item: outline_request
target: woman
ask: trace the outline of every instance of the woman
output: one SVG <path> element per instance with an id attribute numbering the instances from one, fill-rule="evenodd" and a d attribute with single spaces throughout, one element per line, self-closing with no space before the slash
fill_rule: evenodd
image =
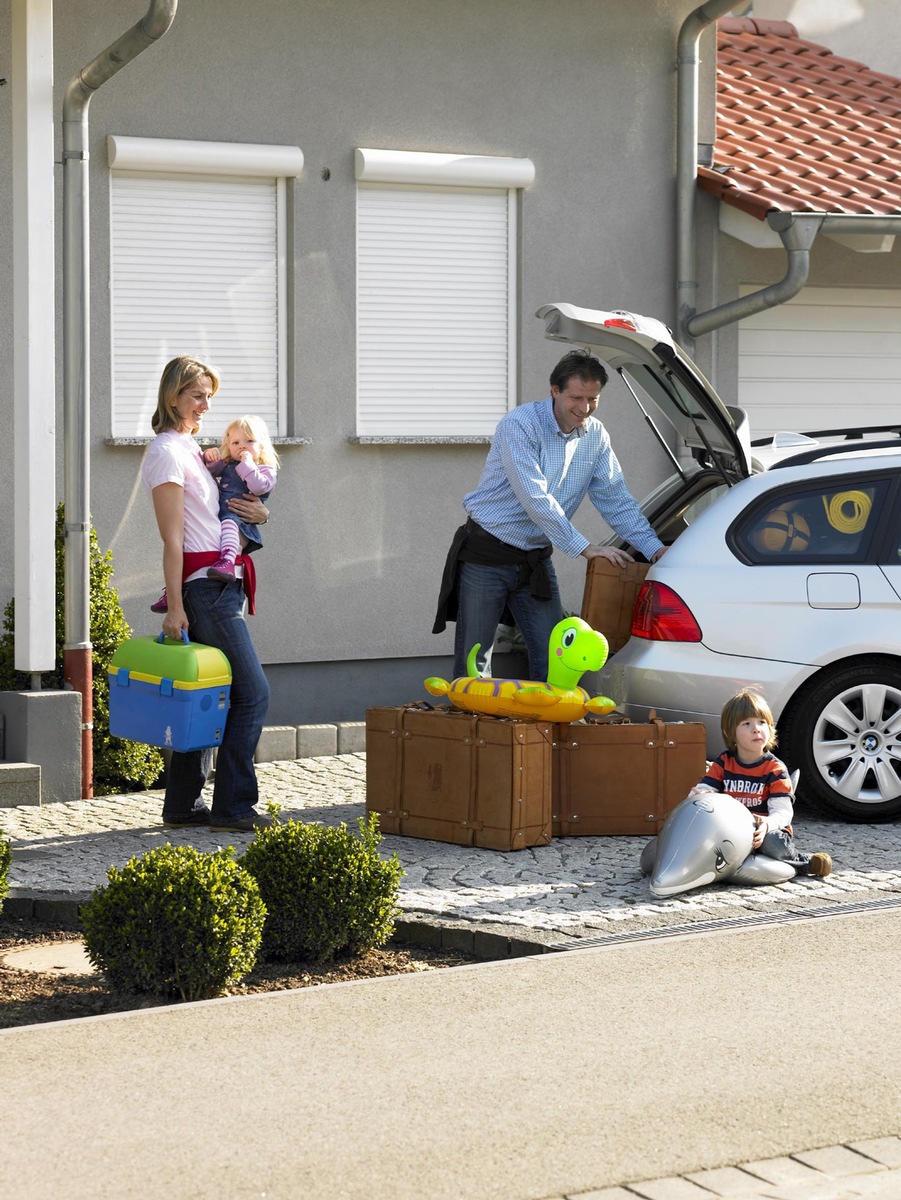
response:
<path id="1" fill-rule="evenodd" d="M 223 832 L 247 832 L 270 823 L 270 818 L 253 811 L 259 795 L 253 758 L 269 703 L 269 687 L 243 618 L 244 580 L 239 576 L 230 582 L 208 577 L 207 568 L 217 558 L 220 536 L 218 485 L 203 464 L 201 449 L 195 439 L 221 381 L 214 367 L 182 355 L 169 362 L 163 371 L 152 427 L 157 436 L 146 452 L 141 477 L 151 496 L 163 544 L 163 568 L 169 606 L 163 620 L 163 633 L 180 641 L 184 629 L 194 641 L 222 649 L 232 667 L 232 681 L 229 711 L 217 761 L 211 810 L 200 799 L 212 762 L 212 750 L 172 754 L 163 806 L 164 826 L 207 826 Z M 264 524 L 269 512 L 257 498 L 232 500 L 231 507 L 242 520 Z"/>

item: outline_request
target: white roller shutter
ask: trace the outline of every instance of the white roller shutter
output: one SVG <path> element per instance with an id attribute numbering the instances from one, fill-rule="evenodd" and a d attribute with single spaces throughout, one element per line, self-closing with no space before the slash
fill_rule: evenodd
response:
<path id="1" fill-rule="evenodd" d="M 897 423 L 901 417 L 901 289 L 804 288 L 795 299 L 739 323 L 739 405 L 748 412 L 753 437 L 760 437 L 782 430 L 802 431 Z M 743 295 L 757 289 L 744 286 Z"/>
<path id="2" fill-rule="evenodd" d="M 150 436 L 161 368 L 175 355 L 188 354 L 210 362 L 222 371 L 222 385 L 203 433 L 218 436 L 233 417 L 249 412 L 264 417 L 273 436 L 280 432 L 284 385 L 279 353 L 284 284 L 279 252 L 279 233 L 285 204 L 282 179 L 114 171 L 111 175 L 111 283 L 113 379 L 113 436 Z"/>
<path id="3" fill-rule="evenodd" d="M 357 433 L 363 436 L 489 436 L 510 405 L 514 374 L 512 366 L 515 220 L 514 190 L 359 184 L 358 189 L 357 254 Z"/>

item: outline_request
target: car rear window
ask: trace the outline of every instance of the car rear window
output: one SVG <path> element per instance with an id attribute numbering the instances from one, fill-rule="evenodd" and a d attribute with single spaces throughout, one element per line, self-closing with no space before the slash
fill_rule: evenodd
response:
<path id="1" fill-rule="evenodd" d="M 772 494 L 748 510 L 733 526 L 735 549 L 750 563 L 814 563 L 835 562 L 850 563 L 864 561 L 868 556 L 888 493 L 890 481 L 868 479 L 864 481 L 844 481 L 838 486 L 832 479 Z"/>

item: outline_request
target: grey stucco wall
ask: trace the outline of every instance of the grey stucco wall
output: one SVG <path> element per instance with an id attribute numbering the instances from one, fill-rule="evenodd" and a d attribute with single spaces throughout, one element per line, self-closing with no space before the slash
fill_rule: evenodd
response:
<path id="1" fill-rule="evenodd" d="M 795 25 L 801 37 L 826 45 L 836 54 L 861 62 L 875 70 L 890 75 L 901 76 L 901 31 L 896 0 L 755 0 L 751 15 L 765 19 L 786 20 Z"/>
<path id="2" fill-rule="evenodd" d="M 91 105 L 92 511 L 102 547 L 113 550 L 117 582 L 129 623 L 141 633 L 156 625 L 148 607 L 161 583 L 160 545 L 149 504 L 137 485 L 141 450 L 103 445 L 110 432 L 109 250 L 106 139 L 108 134 L 298 144 L 304 150 L 306 169 L 291 191 L 294 244 L 292 315 L 294 345 L 292 433 L 312 438 L 312 446 L 287 448 L 260 564 L 259 614 L 251 626 L 264 663 L 323 665 L 449 654 L 452 634 L 434 638 L 430 629 L 441 565 L 452 531 L 463 517 L 459 499 L 479 478 L 485 447 L 354 446 L 354 273 L 355 199 L 353 149 L 368 146 L 530 157 L 536 164 L 537 180 L 521 197 L 521 396 L 530 400 L 547 394 L 547 376 L 562 348 L 547 341 L 533 311 L 544 301 L 564 300 L 592 307 L 627 307 L 672 320 L 674 45 L 688 3 L 643 3 L 639 22 L 632 2 L 500 0 L 488 5 L 461 0 L 307 2 L 183 0 L 170 33 L 96 93 Z M 145 12 L 146 5 L 86 1 L 54 6 L 57 114 L 68 79 Z M 626 406 L 625 394 L 611 385 L 603 410 L 634 491 L 642 494 L 661 476 L 662 456 L 648 444 L 643 424 Z M 0 304 L 0 404 L 8 415 L 12 406 L 12 317 L 8 301 Z M 0 172 L 0 268 L 11 265 L 9 178 Z M 566 604 L 578 609 L 585 562 L 559 563 Z M 0 144 L 10 145 L 9 88 L 0 90 Z M 0 46 L 9 47 L 10 0 L 0 0 Z M 602 522 L 588 509 L 577 521 L 589 537 L 599 536 Z M 429 386 L 428 348 L 410 367 Z M 13 530 L 3 528 L 0 548 L 10 562 Z M 0 76 L 12 71 L 7 50 L 0 52 Z"/>
<path id="3" fill-rule="evenodd" d="M 99 91 L 91 103 L 92 509 L 102 547 L 112 549 L 125 613 L 137 633 L 157 627 L 148 606 L 161 584 L 160 545 L 149 504 L 137 484 L 142 450 L 103 444 L 111 430 L 107 134 L 297 144 L 305 151 L 305 173 L 289 190 L 293 263 L 290 433 L 312 438 L 312 446 L 286 448 L 259 569 L 259 613 L 251 628 L 273 685 L 272 723 L 358 719 L 366 705 L 417 698 L 423 676 L 448 670 L 453 630 L 437 638 L 429 633 L 440 572 L 449 538 L 462 518 L 460 499 L 477 481 L 486 450 L 478 446 L 360 446 L 349 442 L 355 431 L 355 195 L 353 149 L 362 146 L 530 157 L 538 174 L 520 201 L 520 394 L 523 400 L 547 395 L 547 376 L 562 347 L 545 340 L 534 309 L 553 299 L 599 308 L 628 307 L 673 323 L 675 48 L 679 25 L 694 5 L 684 0 L 643 0 L 638 21 L 634 0 L 567 0 L 552 7 L 539 0 L 449 0 L 311 1 L 182 0 L 171 32 Z M 752 250 L 717 230 L 717 203 L 702 193 L 698 203 L 699 309 L 732 299 L 743 282 L 762 286 L 783 277 L 784 253 Z M 69 78 L 147 11 L 141 0 L 119 5 L 87 0 L 55 6 L 56 114 Z M 601 406 L 634 493 L 643 494 L 664 474 L 664 460 L 621 386 L 613 382 Z M 859 255 L 820 238 L 811 255 L 811 285 L 898 286 L 900 255 Z M 734 324 L 697 343 L 696 358 L 728 403 L 736 401 L 737 328 Z M 0 412 L 12 412 L 12 311 L 8 289 L 0 303 Z M 12 269 L 11 180 L 0 171 L 0 271 Z M 712 36 L 702 43 L 701 141 L 712 137 Z M 566 607 L 579 609 L 585 563 L 556 558 Z M 0 77 L 10 77 L 10 0 L 0 0 Z M 10 88 L 0 88 L 0 148 L 10 145 Z M 586 505 L 576 523 L 592 539 L 603 533 L 600 518 Z M 429 388 L 428 346 L 410 367 Z M 758 15 L 798 19 L 772 2 L 755 6 Z M 880 19 L 874 22 L 885 45 L 898 49 L 898 35 Z M 833 49 L 852 53 L 838 38 L 871 22 L 836 26 Z M 860 2 L 867 18 L 877 18 L 894 0 Z M 14 530 L 2 527 L 0 553 L 11 563 Z M 61 418 L 54 474 L 61 497 Z M 0 602 L 13 590 L 8 575 Z"/>

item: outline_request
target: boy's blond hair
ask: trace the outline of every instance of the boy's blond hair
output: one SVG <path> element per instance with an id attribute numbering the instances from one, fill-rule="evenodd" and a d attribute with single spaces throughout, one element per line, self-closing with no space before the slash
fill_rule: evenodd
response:
<path id="1" fill-rule="evenodd" d="M 721 730 L 724 741 L 728 750 L 734 753 L 737 749 L 735 734 L 740 723 L 750 718 L 756 717 L 766 721 L 772 730 L 771 735 L 764 747 L 764 751 L 771 751 L 777 743 L 775 724 L 771 710 L 765 699 L 759 693 L 746 688 L 738 691 L 726 703 L 721 714 Z"/>
<path id="2" fill-rule="evenodd" d="M 223 460 L 230 461 L 231 455 L 228 444 L 231 433 L 234 429 L 239 428 L 247 436 L 258 443 L 260 447 L 258 463 L 274 467 L 279 467 L 279 458 L 272 444 L 266 423 L 260 417 L 252 415 L 245 415 L 230 422 L 223 435 L 220 445 L 220 453 Z"/>

